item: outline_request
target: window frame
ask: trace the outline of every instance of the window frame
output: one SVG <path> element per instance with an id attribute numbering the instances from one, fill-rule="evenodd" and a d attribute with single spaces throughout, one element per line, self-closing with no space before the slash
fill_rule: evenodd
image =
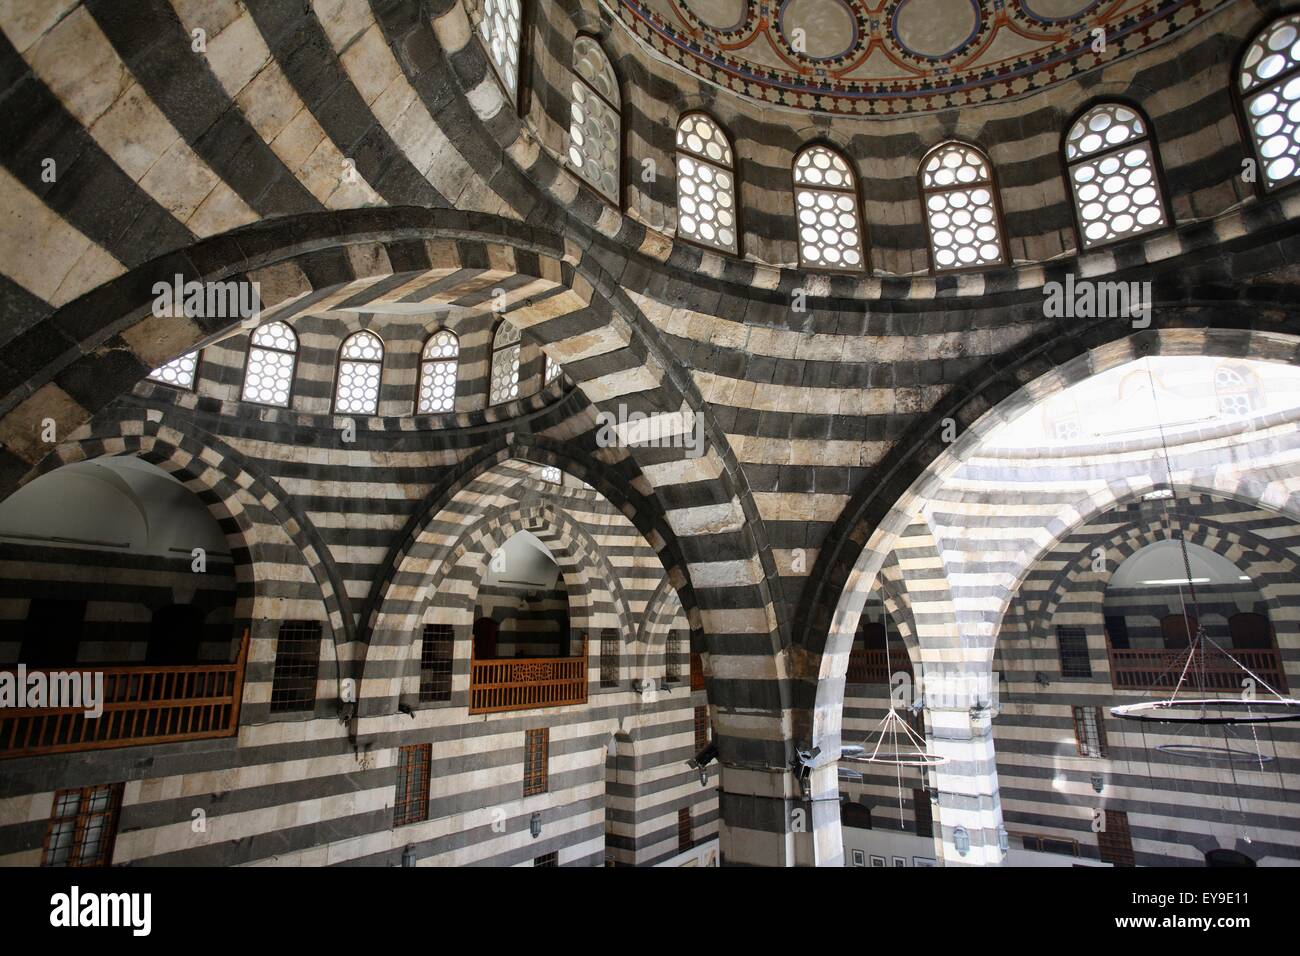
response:
<path id="1" fill-rule="evenodd" d="M 429 817 L 429 805 L 431 778 L 431 742 L 398 746 L 393 814 L 393 829 L 427 821 Z M 405 797 L 399 799 L 398 793 L 403 781 L 405 771 Z"/>
<path id="2" fill-rule="evenodd" d="M 387 345 L 379 334 L 370 329 L 363 328 L 349 333 L 344 337 L 336 351 L 335 367 L 331 409 L 331 414 L 339 416 L 380 417 L 380 404 L 382 400 L 384 363 L 387 353 Z M 362 364 L 375 364 L 379 366 L 379 376 L 375 394 L 374 411 L 369 413 L 340 411 L 338 407 L 339 396 L 338 391 L 344 358 L 343 351 L 351 340 L 363 334 L 372 335 L 379 343 L 381 353 L 378 361 L 363 359 L 346 359 L 346 361 Z"/>
<path id="3" fill-rule="evenodd" d="M 691 109 L 679 113 L 673 131 L 674 208 L 680 218 L 680 189 L 677 165 L 678 154 L 683 153 L 696 162 L 705 162 L 714 168 L 728 172 L 733 181 L 733 214 L 735 222 L 736 248 L 734 252 L 720 247 L 707 244 L 681 234 L 679 224 L 674 226 L 674 240 L 708 252 L 744 259 L 744 228 L 742 216 L 741 181 L 738 171 L 739 157 L 734 145 L 734 137 L 712 112 L 702 109 Z M 702 116 L 710 121 L 718 132 L 725 137 L 732 156 L 731 167 L 725 167 L 696 153 L 681 148 L 676 145 L 676 136 L 682 122 L 695 114 Z"/>
<path id="4" fill-rule="evenodd" d="M 112 865 L 124 791 L 124 782 L 118 782 L 56 789 L 52 802 L 42 845 L 41 867 L 91 868 L 96 867 L 108 867 Z M 51 843 L 57 823 L 70 820 L 73 824 L 73 835 L 69 850 L 69 862 L 55 864 L 50 862 Z M 80 860 L 89 821 L 93 815 L 105 818 L 104 836 L 100 851 L 93 862 L 86 863 Z M 76 816 L 57 816 L 60 798 L 74 792 L 79 793 Z M 93 813 L 87 809 L 89 800 L 100 789 L 108 790 L 108 807 L 104 811 Z M 75 851 L 77 862 L 71 862 Z"/>
<path id="5" fill-rule="evenodd" d="M 485 57 L 488 73 L 492 75 L 499 87 L 505 101 L 513 107 L 517 118 L 522 119 L 527 113 L 526 107 L 530 104 L 531 96 L 525 98 L 525 88 L 530 85 L 525 82 L 524 63 L 530 61 L 531 45 L 526 49 L 525 40 L 531 33 L 531 3 L 527 0 L 519 0 L 520 8 L 520 32 L 517 44 L 518 58 L 516 65 L 517 89 L 512 93 L 495 65 L 491 50 L 482 34 L 481 21 L 475 22 L 471 19 L 470 25 L 471 33 L 477 38 L 479 46 Z M 486 17 L 485 3 L 480 0 L 479 8 Z"/>
<path id="6" fill-rule="evenodd" d="M 819 137 L 803 143 L 794 153 L 790 163 L 791 198 L 793 202 L 796 252 L 799 272 L 835 276 L 870 276 L 874 271 L 871 257 L 869 235 L 861 191 L 862 178 L 856 163 L 845 149 L 833 141 L 824 137 Z M 859 236 L 858 250 L 863 258 L 859 267 L 843 268 L 821 265 L 809 265 L 804 260 L 801 241 L 799 237 L 798 204 L 797 194 L 800 186 L 794 173 L 800 157 L 806 152 L 817 147 L 825 149 L 839 157 L 846 165 L 853 177 L 854 210 L 858 220 Z M 805 186 L 802 188 L 835 193 L 847 194 L 850 190 L 844 189 Z"/>
<path id="7" fill-rule="evenodd" d="M 301 351 L 301 338 L 297 330 L 286 320 L 277 318 L 261 323 L 249 332 L 245 352 L 245 358 L 239 394 L 241 402 L 257 405 L 261 407 L 292 409 L 295 396 L 295 389 Z M 293 359 L 290 370 L 289 387 L 285 404 L 281 405 L 257 401 L 246 397 L 248 371 L 252 351 L 254 347 L 291 355 Z M 253 337 L 262 326 L 276 323 L 284 325 L 293 333 L 295 346 L 292 354 L 268 347 L 254 344 Z"/>
<path id="8" fill-rule="evenodd" d="M 324 638 L 324 622 L 319 620 L 297 619 L 287 619 L 280 622 L 277 632 L 276 642 L 272 660 L 271 695 L 267 705 L 269 714 L 314 714 L 319 700 L 317 689 L 320 679 L 320 645 Z M 287 706 L 282 702 L 277 708 L 275 697 L 276 672 L 279 666 L 281 643 L 285 636 L 285 628 L 291 626 L 313 626 L 316 634 L 316 653 L 314 659 L 315 666 L 310 684 L 311 698 L 300 706 Z"/>
<path id="9" fill-rule="evenodd" d="M 578 30 L 570 47 L 569 70 L 575 80 L 585 85 L 589 91 L 614 112 L 618 119 L 617 149 L 618 153 L 617 178 L 617 196 L 611 199 L 569 164 L 567 149 L 563 155 L 563 163 L 582 184 L 617 212 L 621 214 L 627 207 L 627 178 L 624 160 L 627 156 L 627 125 L 624 120 L 623 105 L 625 100 L 623 79 L 599 36 L 588 31 Z M 589 39 L 600 51 L 612 75 L 619 94 L 620 103 L 617 107 L 594 89 L 587 80 L 579 75 L 574 64 L 574 51 L 581 38 Z M 566 147 L 571 145 L 569 137 L 572 126 L 572 120 L 570 115 L 570 125 L 565 129 Z M 572 109 L 572 92 L 570 88 L 567 101 Z"/>
<path id="10" fill-rule="evenodd" d="M 1229 80 L 1239 133 L 1243 148 L 1243 158 L 1253 159 L 1256 164 L 1255 182 L 1251 184 L 1256 197 L 1262 200 L 1282 193 L 1289 188 L 1300 186 L 1300 175 L 1288 183 L 1270 189 L 1266 184 L 1263 170 L 1264 162 L 1256 146 L 1253 128 L 1246 105 L 1247 94 L 1240 89 L 1240 77 L 1245 59 L 1256 40 L 1276 22 L 1300 13 L 1300 9 L 1290 8 L 1267 15 L 1259 19 L 1248 33 L 1232 61 L 1232 72 Z M 1290 76 L 1300 76 L 1300 66 Z"/>
<path id="11" fill-rule="evenodd" d="M 424 623 L 421 633 L 420 654 L 418 665 L 419 680 L 417 690 L 417 699 L 420 704 L 439 704 L 450 703 L 453 692 L 453 685 L 456 637 L 453 625 L 436 622 Z M 447 668 L 445 696 L 432 696 L 435 692 L 434 688 L 441 683 L 441 677 L 434 667 L 426 667 L 426 664 L 438 665 L 445 663 Z M 426 653 L 426 647 L 432 647 L 444 640 L 448 646 L 448 653 L 445 660 Z M 445 638 L 440 630 L 437 634 L 432 633 L 437 629 L 446 629 Z"/>
<path id="12" fill-rule="evenodd" d="M 1109 759 L 1109 750 L 1104 722 L 1104 711 L 1101 707 L 1090 705 L 1072 705 L 1071 712 L 1076 740 L 1076 747 L 1079 757 L 1091 759 Z M 1097 753 L 1091 753 L 1087 733 L 1087 713 L 1092 711 L 1097 741 Z"/>
<path id="13" fill-rule="evenodd" d="M 938 143 L 925 152 L 917 166 L 915 177 L 920 201 L 921 219 L 930 268 L 929 273 L 932 277 L 937 277 L 987 271 L 1011 266 L 1010 237 L 1006 229 L 998 172 L 987 151 L 978 143 L 968 140 L 949 138 Z M 960 267 L 939 268 L 935 260 L 933 237 L 929 219 L 928 198 L 930 194 L 973 188 L 976 184 L 929 188 L 924 185 L 924 169 L 932 155 L 951 145 L 957 145 L 976 150 L 983 158 L 989 170 L 988 185 L 992 195 L 995 219 L 998 228 L 1001 255 L 999 261 Z"/>
<path id="14" fill-rule="evenodd" d="M 693 822 L 691 809 L 688 805 L 677 809 L 677 835 L 678 853 L 684 853 L 694 849 L 695 843 Z"/>
<path id="15" fill-rule="evenodd" d="M 509 321 L 508 317 L 503 316 L 493 327 L 489 343 L 489 357 L 487 372 L 487 408 L 504 407 L 523 398 L 522 391 L 523 353 L 522 355 L 523 337 L 522 330 Z M 493 383 L 493 372 L 497 351 L 504 351 L 512 348 L 519 348 L 519 367 L 515 376 L 515 395 L 494 403 L 492 399 Z M 519 337 L 515 342 L 499 347 L 495 343 L 502 327 L 507 324 L 515 329 Z"/>
<path id="16" fill-rule="evenodd" d="M 696 705 L 693 709 L 693 727 L 695 752 L 697 753 L 706 747 L 712 738 L 711 733 L 712 729 L 708 711 L 708 704 Z"/>
<path id="17" fill-rule="evenodd" d="M 1148 114 L 1137 102 L 1126 97 L 1102 95 L 1091 98 L 1075 111 L 1062 130 L 1058 148 L 1058 154 L 1067 199 L 1071 207 L 1076 241 L 1076 255 L 1107 248 L 1129 240 L 1143 240 L 1177 228 L 1173 213 L 1168 185 L 1157 136 Z M 1152 160 L 1161 208 L 1165 221 L 1163 225 L 1129 236 L 1123 236 L 1086 245 L 1070 171 L 1072 167 L 1119 150 L 1136 141 L 1131 140 L 1126 143 L 1083 156 L 1072 162 L 1068 160 L 1066 151 L 1070 132 L 1083 117 L 1097 107 L 1104 105 L 1121 106 L 1134 112 L 1142 122 L 1146 132 L 1142 138 L 1147 144 Z"/>
<path id="18" fill-rule="evenodd" d="M 524 735 L 523 788 L 522 796 L 526 797 L 549 793 L 549 727 L 525 729 Z M 530 768 L 535 759 L 538 763 Z"/>
<path id="19" fill-rule="evenodd" d="M 420 348 L 412 410 L 412 415 L 447 415 L 456 413 L 455 404 L 458 397 L 460 384 L 459 367 L 461 354 L 460 337 L 450 329 L 444 326 L 439 326 L 431 331 L 424 341 Z M 442 411 L 420 411 L 421 390 L 426 364 L 433 364 L 450 360 L 455 367 L 455 377 L 452 393 L 452 408 Z M 425 354 L 429 346 L 438 335 L 446 332 L 456 344 L 456 354 L 454 359 L 427 359 Z"/>
<path id="20" fill-rule="evenodd" d="M 1057 655 L 1060 675 L 1063 680 L 1090 680 L 1094 676 L 1092 666 L 1087 630 L 1083 625 L 1055 625 L 1054 634 L 1057 646 Z M 1062 643 L 1063 632 L 1069 632 L 1067 636 L 1071 638 L 1080 638 L 1083 643 L 1084 662 L 1087 668 L 1087 674 L 1075 673 L 1067 673 L 1065 648 Z"/>
<path id="21" fill-rule="evenodd" d="M 204 361 L 203 356 L 204 348 L 196 348 L 192 350 L 195 357 L 195 366 L 193 376 L 193 383 L 189 387 L 174 384 L 152 377 L 155 372 L 169 364 L 191 354 L 190 352 L 183 353 L 155 368 L 146 376 L 146 380 L 153 384 L 157 384 L 174 390 L 193 394 L 197 394 L 199 383 Z"/>
<path id="22" fill-rule="evenodd" d="M 616 628 L 602 628 L 598 638 L 599 684 L 600 690 L 615 690 L 619 688 L 620 682 L 622 658 L 620 636 Z M 607 664 L 612 670 L 612 677 L 607 677 Z"/>

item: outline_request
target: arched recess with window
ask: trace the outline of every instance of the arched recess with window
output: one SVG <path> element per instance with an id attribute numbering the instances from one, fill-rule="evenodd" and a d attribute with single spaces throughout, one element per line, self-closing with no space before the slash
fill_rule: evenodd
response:
<path id="1" fill-rule="evenodd" d="M 741 248 L 737 182 L 730 139 L 720 125 L 709 115 L 701 112 L 692 112 L 680 116 L 676 131 L 676 167 L 678 218 L 677 233 L 679 238 L 708 247 L 739 255 Z"/>
<path id="2" fill-rule="evenodd" d="M 1086 109 L 1068 128 L 1062 146 L 1082 248 L 1089 248 L 1163 228 L 1170 222 L 1161 182 L 1161 173 L 1149 121 L 1137 106 L 1116 102 L 1103 102 Z"/>
<path id="3" fill-rule="evenodd" d="M 575 41 L 573 49 L 574 79 L 571 86 L 570 121 L 568 140 L 568 160 L 573 169 L 608 201 L 617 207 L 622 208 L 622 186 L 621 163 L 622 141 L 621 97 L 618 79 L 605 53 L 595 38 L 581 33 Z"/>
<path id="4" fill-rule="evenodd" d="M 378 411 L 384 354 L 384 345 L 378 336 L 367 330 L 361 330 L 347 337 L 340 346 L 336 374 L 334 402 L 334 411 L 339 414 L 376 415 Z"/>
<path id="5" fill-rule="evenodd" d="M 953 141 L 940 144 L 927 153 L 919 167 L 919 185 L 929 233 L 929 247 L 932 272 L 944 272 L 1006 264 L 1005 242 L 995 174 L 992 165 L 983 151 L 972 144 Z"/>
<path id="6" fill-rule="evenodd" d="M 521 335 L 519 329 L 506 320 L 501 320 L 493 334 L 490 366 L 489 405 L 496 405 L 519 398 L 521 352 Z"/>
<path id="7" fill-rule="evenodd" d="M 290 407 L 298 353 L 298 338 L 293 329 L 283 321 L 273 321 L 259 326 L 250 336 L 246 359 L 244 381 L 241 397 L 243 401 L 282 407 Z"/>
<path id="8" fill-rule="evenodd" d="M 864 271 L 867 266 L 858 178 L 848 159 L 829 145 L 819 143 L 807 146 L 796 155 L 792 168 L 799 259 L 801 267 L 841 271 Z"/>
<path id="9" fill-rule="evenodd" d="M 456 335 L 446 329 L 439 329 L 429 336 L 421 352 L 420 375 L 415 406 L 416 412 L 422 414 L 454 411 L 458 379 L 459 341 Z"/>
<path id="10" fill-rule="evenodd" d="M 1276 189 L 1300 179 L 1300 34 L 1300 13 L 1293 13 L 1274 20 L 1258 33 L 1247 46 L 1239 63 L 1234 87 L 1244 115 L 1255 155 L 1260 163 L 1257 180 L 1266 191 Z"/>

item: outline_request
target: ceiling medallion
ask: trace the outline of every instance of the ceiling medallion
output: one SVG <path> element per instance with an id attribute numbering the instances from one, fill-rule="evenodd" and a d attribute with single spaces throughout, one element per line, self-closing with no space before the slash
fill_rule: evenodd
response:
<path id="1" fill-rule="evenodd" d="M 630 32 L 665 58 L 702 78 L 765 104 L 852 115 L 892 115 L 932 111 L 1021 96 L 1063 81 L 1156 44 L 1230 5 L 1234 0 L 609 0 Z M 1100 57 L 1092 51 L 1093 30 L 1104 29 L 1108 48 Z"/>

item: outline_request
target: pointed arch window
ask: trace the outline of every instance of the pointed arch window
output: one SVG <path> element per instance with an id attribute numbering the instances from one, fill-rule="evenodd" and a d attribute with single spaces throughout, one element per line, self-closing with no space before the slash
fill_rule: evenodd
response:
<path id="1" fill-rule="evenodd" d="M 348 337 L 343 343 L 340 349 L 335 395 L 335 412 L 341 414 L 377 415 L 384 349 L 382 341 L 373 332 L 362 330 Z"/>
<path id="2" fill-rule="evenodd" d="M 519 90 L 520 47 L 522 27 L 522 0 L 484 0 L 483 15 L 479 25 L 480 34 L 489 53 L 489 57 L 496 72 L 511 96 L 517 98 Z"/>
<path id="3" fill-rule="evenodd" d="M 420 380 L 416 408 L 417 413 L 436 413 L 453 411 L 458 373 L 459 346 L 457 336 L 444 329 L 431 334 L 422 351 Z"/>
<path id="4" fill-rule="evenodd" d="M 581 34 L 575 42 L 573 51 L 575 79 L 572 84 L 572 101 L 570 105 L 569 160 L 576 172 L 612 203 L 618 206 L 620 199 L 621 101 L 618 81 L 604 52 L 593 38 Z"/>
<path id="5" fill-rule="evenodd" d="M 545 356 L 545 363 L 544 384 L 549 384 L 560 376 L 562 369 L 560 363 L 556 362 L 549 354 Z"/>
<path id="6" fill-rule="evenodd" d="M 502 321 L 498 326 L 493 338 L 490 372 L 490 387 L 489 404 L 495 405 L 516 399 L 519 394 L 519 385 L 521 338 L 519 330 L 507 321 Z"/>
<path id="7" fill-rule="evenodd" d="M 676 160 L 678 219 L 677 234 L 686 240 L 735 254 L 739 252 L 734 161 L 731 145 L 720 127 L 707 114 L 691 113 L 679 118 L 676 136 Z"/>
<path id="8" fill-rule="evenodd" d="M 921 166 L 921 191 L 929 229 L 932 266 L 935 272 L 957 270 L 1001 264 L 1005 261 L 1002 233 L 996 202 L 996 194 L 991 164 L 981 150 L 969 144 L 952 142 L 935 147 L 923 160 Z"/>
<path id="9" fill-rule="evenodd" d="M 1239 417 L 1251 415 L 1260 403 L 1254 376 L 1246 370 L 1228 365 L 1220 365 L 1215 368 L 1214 377 L 1214 384 L 1219 414 L 1225 417 Z"/>
<path id="10" fill-rule="evenodd" d="M 288 407 L 292 388 L 298 348 L 298 339 L 293 329 L 283 322 L 273 321 L 257 328 L 251 335 L 242 394 L 243 400 L 273 406 Z"/>
<path id="11" fill-rule="evenodd" d="M 1136 109 L 1117 103 L 1103 103 L 1089 109 L 1071 126 L 1064 145 L 1067 174 L 1070 181 L 1082 244 L 1086 248 L 1162 228 L 1168 221 L 1149 135 L 1149 125 Z"/>
<path id="12" fill-rule="evenodd" d="M 813 145 L 804 149 L 796 156 L 793 169 L 800 264 L 804 267 L 853 271 L 863 270 L 865 262 L 856 176 L 843 156 L 823 145 Z"/>
<path id="13" fill-rule="evenodd" d="M 182 389 L 191 391 L 195 389 L 200 352 L 196 350 L 180 356 L 155 369 L 147 376 L 149 380 L 173 386 Z"/>
<path id="14" fill-rule="evenodd" d="M 1237 87 L 1260 166 L 1261 182 L 1270 190 L 1300 179 L 1300 13 L 1283 16 L 1269 24 L 1251 42 L 1241 62 Z"/>

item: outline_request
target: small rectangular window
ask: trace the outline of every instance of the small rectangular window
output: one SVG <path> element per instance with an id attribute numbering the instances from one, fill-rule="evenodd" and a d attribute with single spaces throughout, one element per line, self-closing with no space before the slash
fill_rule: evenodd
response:
<path id="1" fill-rule="evenodd" d="M 605 688 L 617 687 L 619 678 L 619 659 L 618 632 L 614 629 L 602 629 L 599 644 L 600 666 L 600 687 Z"/>
<path id="2" fill-rule="evenodd" d="M 45 839 L 42 866 L 91 867 L 107 866 L 111 863 L 124 787 L 123 783 L 103 785 L 57 791 Z"/>
<path id="3" fill-rule="evenodd" d="M 427 743 L 399 747 L 394 812 L 394 828 L 427 820 L 430 780 L 431 744 Z"/>
<path id="4" fill-rule="evenodd" d="M 454 634 L 452 626 L 445 624 L 426 624 L 423 634 L 421 649 L 419 702 L 444 702 L 450 700 Z"/>
<path id="5" fill-rule="evenodd" d="M 271 713 L 311 711 L 315 704 L 322 631 L 322 623 L 318 621 L 286 621 L 281 624 L 276 648 L 270 707 Z"/>
<path id="6" fill-rule="evenodd" d="M 1052 853 L 1078 857 L 1078 845 L 1076 841 L 1068 839 L 1033 835 L 1023 835 L 1021 839 L 1024 849 L 1032 851 Z"/>
<path id="7" fill-rule="evenodd" d="M 1101 708 L 1077 706 L 1073 708 L 1078 753 L 1082 756 L 1095 757 L 1105 757 L 1107 753 L 1104 723 Z"/>
<path id="8" fill-rule="evenodd" d="M 1101 821 L 1102 829 L 1098 831 L 1098 846 L 1101 860 L 1116 866 L 1130 867 L 1135 865 L 1135 860 L 1129 824 L 1126 811 L 1105 809 Z"/>
<path id="9" fill-rule="evenodd" d="M 694 847 L 693 835 L 691 813 L 690 808 L 680 808 L 678 812 L 678 819 L 677 828 L 679 852 L 686 852 Z"/>
<path id="10" fill-rule="evenodd" d="M 680 679 L 680 664 L 682 641 L 681 632 L 675 629 L 668 632 L 665 648 L 665 683 L 670 684 L 678 683 Z"/>
<path id="11" fill-rule="evenodd" d="M 1085 630 L 1081 627 L 1069 626 L 1057 626 L 1056 631 L 1058 646 L 1058 653 L 1062 678 L 1087 678 L 1092 676 L 1092 671 Z"/>
<path id="12" fill-rule="evenodd" d="M 558 856 L 557 852 L 550 852 L 534 858 L 533 867 L 558 867 Z"/>
<path id="13" fill-rule="evenodd" d="M 523 796 L 528 796 L 548 792 L 548 757 L 549 741 L 548 728 L 526 730 Z"/>
<path id="14" fill-rule="evenodd" d="M 694 711 L 694 743 L 696 752 L 700 752 L 709 742 L 709 723 L 707 706 L 695 706 Z"/>

